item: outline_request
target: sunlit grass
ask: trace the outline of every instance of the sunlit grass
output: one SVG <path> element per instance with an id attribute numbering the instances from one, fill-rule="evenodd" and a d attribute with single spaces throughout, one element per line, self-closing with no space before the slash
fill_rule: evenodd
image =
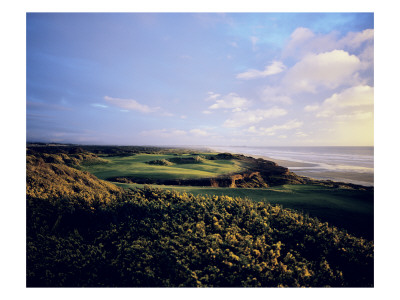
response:
<path id="1" fill-rule="evenodd" d="M 148 164 L 147 162 L 155 160 L 167 159 L 177 157 L 173 155 L 145 154 L 139 154 L 134 156 L 122 157 L 110 157 L 104 158 L 109 162 L 103 164 L 82 166 L 82 169 L 91 173 L 101 179 L 105 179 L 115 177 L 125 177 L 157 179 L 191 179 L 215 177 L 221 175 L 234 173 L 243 170 L 243 163 L 236 160 L 212 160 L 204 159 L 201 163 L 179 164 L 174 164 L 170 166 L 154 165 Z"/>

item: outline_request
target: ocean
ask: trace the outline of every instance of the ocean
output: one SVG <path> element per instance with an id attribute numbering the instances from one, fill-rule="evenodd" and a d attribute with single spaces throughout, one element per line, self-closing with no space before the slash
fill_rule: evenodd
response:
<path id="1" fill-rule="evenodd" d="M 261 156 L 265 158 L 276 162 L 280 165 L 287 167 L 296 174 L 317 179 L 327 179 L 335 181 L 352 183 L 367 186 L 374 186 L 374 147 L 336 147 L 332 146 L 328 147 L 259 147 L 231 146 L 229 147 L 209 147 L 215 151 L 235 153 L 250 156 Z"/>

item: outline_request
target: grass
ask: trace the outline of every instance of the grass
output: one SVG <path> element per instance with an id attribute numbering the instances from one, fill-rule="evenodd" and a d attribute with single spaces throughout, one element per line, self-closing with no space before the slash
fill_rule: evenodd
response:
<path id="1" fill-rule="evenodd" d="M 157 165 L 152 165 L 145 162 L 166 159 L 178 157 L 173 154 L 167 154 L 163 155 L 157 154 L 138 154 L 138 155 L 123 157 L 109 157 L 105 158 L 108 162 L 103 164 L 91 165 L 83 165 L 82 169 L 91 173 L 101 179 L 105 179 L 115 177 L 130 177 L 137 178 L 160 179 L 190 179 L 215 177 L 220 175 L 238 172 L 243 170 L 243 163 L 236 160 L 209 160 L 205 159 L 202 163 L 184 164 L 174 164 L 169 166 Z M 187 157 L 191 155 L 182 155 L 180 157 Z"/>
<path id="2" fill-rule="evenodd" d="M 354 234 L 369 239 L 373 239 L 373 214 L 374 210 L 373 195 L 373 191 L 363 191 L 331 188 L 315 185 L 285 185 L 277 187 L 261 189 L 259 188 L 219 188 L 205 187 L 152 185 L 159 188 L 190 193 L 196 195 L 215 195 L 219 196 L 224 195 L 235 197 L 249 198 L 254 201 L 262 201 L 281 205 L 285 208 L 294 209 L 298 211 L 303 212 L 319 219 L 324 222 L 327 222 L 339 228 L 345 229 Z M 119 186 L 126 188 L 142 187 L 144 185 L 134 184 L 122 184 L 118 183 Z"/>
<path id="3" fill-rule="evenodd" d="M 159 188 L 191 193 L 195 195 L 227 195 L 233 197 L 249 198 L 254 201 L 261 201 L 281 205 L 285 208 L 289 208 L 306 213 L 323 221 L 344 229 L 358 236 L 373 239 L 373 214 L 374 210 L 373 191 L 369 191 L 338 189 L 314 185 L 286 185 L 264 189 L 258 188 L 224 188 L 181 186 L 163 186 L 158 186 Z M 239 172 L 246 167 L 243 163 L 237 160 L 204 160 L 200 163 L 180 164 L 173 164 L 168 166 L 147 164 L 149 161 L 192 156 L 188 154 L 178 155 L 172 154 L 138 154 L 133 156 L 121 157 L 106 157 L 107 163 L 99 164 L 83 165 L 82 169 L 91 173 L 101 179 L 106 179 L 116 177 L 128 177 L 146 179 L 185 179 L 208 178 L 231 173 Z M 116 184 L 125 188 L 133 188 L 143 186 L 138 184 Z"/>

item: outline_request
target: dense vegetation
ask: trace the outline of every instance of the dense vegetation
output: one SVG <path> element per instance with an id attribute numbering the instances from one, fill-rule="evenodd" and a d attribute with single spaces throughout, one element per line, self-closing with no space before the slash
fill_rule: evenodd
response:
<path id="1" fill-rule="evenodd" d="M 372 240 L 374 239 L 374 195 L 373 191 L 336 188 L 317 185 L 308 184 L 306 185 L 287 185 L 265 188 L 236 188 L 189 186 L 179 186 L 151 185 L 157 188 L 177 191 L 181 193 L 188 193 L 203 196 L 207 195 L 214 196 L 227 196 L 235 198 L 248 198 L 255 202 L 266 202 L 292 209 L 299 212 L 305 213 L 322 221 L 343 229 L 356 236 Z M 126 189 L 144 188 L 145 184 L 115 183 Z"/>
<path id="2" fill-rule="evenodd" d="M 97 158 L 87 153 L 65 154 L 59 158 L 31 152 L 27 157 L 27 286 L 121 286 L 159 287 L 164 286 L 213 286 L 217 287 L 240 286 L 373 286 L 373 242 L 356 237 L 309 216 L 266 203 L 225 196 L 200 196 L 146 187 L 130 191 L 123 190 L 110 183 L 99 180 L 91 174 L 69 166 L 65 163 L 73 157 L 71 165 L 85 161 L 95 163 Z"/>

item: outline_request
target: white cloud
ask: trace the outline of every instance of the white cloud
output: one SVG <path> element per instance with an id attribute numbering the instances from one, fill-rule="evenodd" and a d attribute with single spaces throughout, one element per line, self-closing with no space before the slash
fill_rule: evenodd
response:
<path id="1" fill-rule="evenodd" d="M 306 133 L 299 131 L 294 134 L 298 137 L 307 137 L 308 135 Z"/>
<path id="2" fill-rule="evenodd" d="M 354 113 L 348 114 L 335 115 L 334 117 L 336 120 L 343 121 L 344 121 L 365 120 L 374 118 L 373 117 L 373 113 L 371 111 L 367 112 L 361 111 L 355 111 Z"/>
<path id="3" fill-rule="evenodd" d="M 207 98 L 206 97 L 205 101 L 214 101 L 219 98 L 221 97 L 221 95 L 213 92 L 211 91 L 206 94 L 208 95 Z"/>
<path id="4" fill-rule="evenodd" d="M 344 90 L 339 93 L 335 93 L 330 97 L 324 100 L 324 102 L 319 106 L 313 106 L 313 111 L 316 111 L 316 116 L 320 118 L 334 117 L 334 118 L 343 120 L 348 119 L 352 116 L 355 119 L 359 120 L 372 117 L 374 97 L 374 88 L 366 85 L 359 85 Z"/>
<path id="5" fill-rule="evenodd" d="M 293 33 L 292 33 L 289 41 L 285 47 L 283 51 L 283 57 L 285 57 L 293 55 L 297 55 L 301 54 L 301 56 L 304 55 L 303 51 L 305 52 L 309 52 L 309 49 L 305 49 L 304 45 L 307 45 L 307 41 L 308 42 L 315 37 L 315 35 L 310 29 L 302 27 L 298 27 L 300 28 L 295 29 Z"/>
<path id="6" fill-rule="evenodd" d="M 210 133 L 204 130 L 200 129 L 193 129 L 189 131 L 191 132 L 190 133 L 196 136 L 209 136 L 210 134 Z"/>
<path id="7" fill-rule="evenodd" d="M 252 133 L 256 133 L 257 131 L 256 127 L 254 126 L 250 126 L 247 131 Z"/>
<path id="8" fill-rule="evenodd" d="M 303 43 L 308 40 L 315 37 L 315 35 L 310 29 L 302 27 L 299 27 L 298 29 L 297 27 L 291 35 L 291 39 L 289 43 L 294 44 Z"/>
<path id="9" fill-rule="evenodd" d="M 290 104 L 292 103 L 292 99 L 287 95 L 285 95 L 283 89 L 282 89 L 278 87 L 266 86 L 261 92 L 260 96 L 261 100 L 265 101 L 266 102 L 277 102 L 281 103 Z"/>
<path id="10" fill-rule="evenodd" d="M 268 127 L 261 127 L 257 128 L 254 126 L 249 127 L 246 131 L 250 133 L 253 133 L 259 136 L 276 136 L 277 133 L 281 131 L 288 131 L 299 128 L 304 125 L 302 121 L 294 120 L 292 120 L 280 125 L 275 125 Z M 300 131 L 296 131 L 295 135 L 299 137 L 303 137 L 308 135 Z"/>
<path id="11" fill-rule="evenodd" d="M 91 106 L 101 108 L 108 108 L 108 106 L 106 105 L 101 104 L 97 103 L 92 103 Z"/>
<path id="12" fill-rule="evenodd" d="M 360 59 L 365 62 L 368 63 L 373 64 L 374 56 L 374 49 L 373 45 L 368 45 L 368 46 L 363 49 L 363 50 L 359 55 Z"/>
<path id="13" fill-rule="evenodd" d="M 236 78 L 241 79 L 248 79 L 261 78 L 280 73 L 286 69 L 286 67 L 282 62 L 278 61 L 274 61 L 269 65 L 267 65 L 263 71 L 257 70 L 255 69 L 251 69 L 242 73 L 237 74 Z"/>
<path id="14" fill-rule="evenodd" d="M 315 93 L 321 87 L 331 89 L 337 88 L 341 85 L 356 81 L 357 73 L 362 67 L 360 60 L 357 56 L 351 55 L 347 52 L 342 50 L 332 50 L 334 51 L 317 54 L 310 54 L 293 66 L 288 72 L 284 79 L 284 86 L 293 93 L 308 92 Z"/>
<path id="15" fill-rule="evenodd" d="M 282 55 L 284 57 L 294 57 L 300 59 L 305 56 L 312 53 L 319 53 L 329 51 L 336 49 L 341 49 L 336 46 L 337 44 L 337 34 L 333 32 L 329 34 L 321 35 L 317 35 L 311 30 L 307 28 L 299 27 L 293 31 L 290 39 L 283 50 Z"/>
<path id="16" fill-rule="evenodd" d="M 304 107 L 304 110 L 308 112 L 312 112 L 317 110 L 321 107 L 317 104 L 313 104 L 315 105 L 308 105 Z"/>
<path id="17" fill-rule="evenodd" d="M 215 103 L 208 107 L 212 110 L 219 109 L 231 109 L 235 110 L 249 106 L 251 102 L 245 98 L 239 96 L 235 93 L 231 93 L 229 94 L 222 97 L 221 98 L 219 94 L 213 94 L 206 99 L 208 101 L 211 96 Z"/>
<path id="18" fill-rule="evenodd" d="M 223 125 L 225 127 L 229 127 L 229 128 L 245 126 L 245 125 L 257 123 L 265 119 L 271 118 L 275 118 L 286 115 L 288 111 L 277 107 L 265 110 L 261 109 L 242 111 L 234 113 L 231 118 L 225 121 Z"/>
<path id="19" fill-rule="evenodd" d="M 258 131 L 262 134 L 268 135 L 275 134 L 277 130 L 278 131 L 285 130 L 289 130 L 301 127 L 303 124 L 303 122 L 295 120 L 291 120 L 284 124 L 280 125 L 274 125 L 270 127 L 266 128 L 262 127 Z"/>
<path id="20" fill-rule="evenodd" d="M 153 140 L 156 139 L 164 139 L 166 140 L 177 139 L 183 142 L 195 142 L 205 138 L 210 139 L 214 139 L 219 137 L 211 131 L 198 128 L 187 130 L 178 129 L 174 128 L 170 129 L 163 128 L 163 129 L 146 130 L 139 133 L 140 136 L 149 138 Z"/>
<path id="21" fill-rule="evenodd" d="M 332 51 L 338 49 L 349 51 L 354 51 L 366 45 L 366 44 L 373 45 L 374 33 L 374 29 L 367 29 L 361 32 L 350 32 L 341 39 L 338 32 L 332 32 L 328 34 L 316 34 L 307 28 L 300 27 L 295 29 L 290 38 L 283 51 L 283 57 L 291 56 L 292 57 L 301 58 L 311 53 L 317 54 L 319 53 Z"/>
<path id="22" fill-rule="evenodd" d="M 113 98 L 105 95 L 104 99 L 109 103 L 123 109 L 133 111 L 131 110 L 138 111 L 144 113 L 148 113 L 155 112 L 161 109 L 159 108 L 161 107 L 151 107 L 140 103 L 133 99 L 127 99 Z"/>
<path id="23" fill-rule="evenodd" d="M 374 88 L 369 86 L 361 85 L 346 89 L 340 93 L 335 93 L 329 98 L 324 101 L 323 105 L 328 106 L 344 107 L 365 106 L 365 105 L 369 106 L 373 105 Z"/>
<path id="24" fill-rule="evenodd" d="M 358 48 L 365 42 L 369 42 L 374 40 L 374 29 L 367 29 L 361 32 L 350 32 L 343 38 L 338 42 L 342 47 L 347 48 L 354 49 Z"/>
<path id="25" fill-rule="evenodd" d="M 202 113 L 205 114 L 211 114 L 214 112 L 207 110 L 203 110 Z"/>

